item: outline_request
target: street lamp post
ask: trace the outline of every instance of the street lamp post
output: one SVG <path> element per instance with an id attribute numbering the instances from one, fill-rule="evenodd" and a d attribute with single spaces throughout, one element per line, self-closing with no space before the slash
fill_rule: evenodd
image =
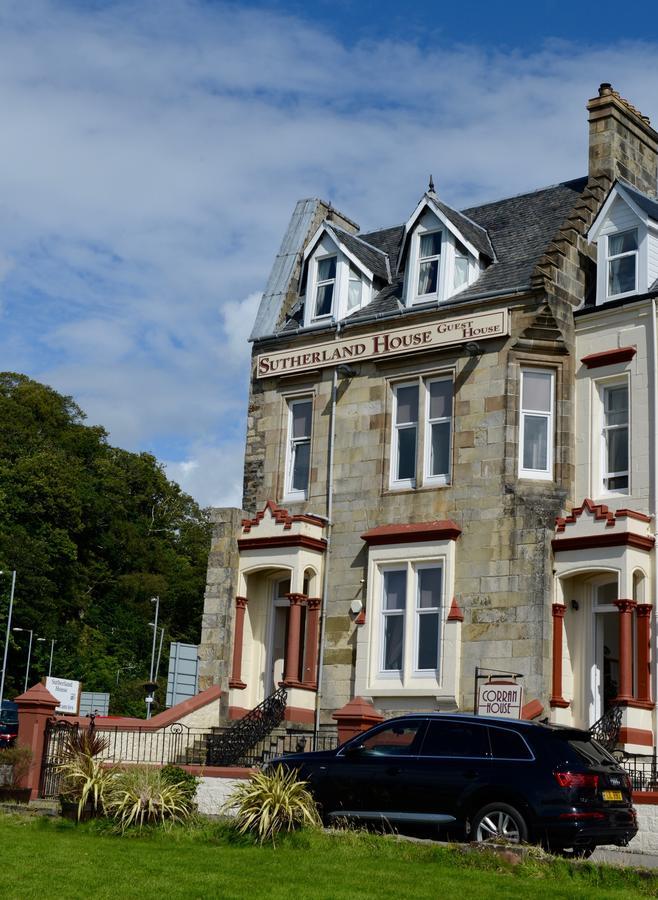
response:
<path id="1" fill-rule="evenodd" d="M 9 641 L 11 630 L 11 624 L 15 589 L 16 577 L 16 570 L 13 570 L 10 597 L 4 653 L 2 671 L 0 678 L 0 711 L 2 708 L 2 703 L 4 695 L 4 689 Z M 5 574 L 1 570 L 0 575 Z"/>
<path id="2" fill-rule="evenodd" d="M 49 662 L 48 677 L 51 677 L 52 671 L 53 658 L 54 650 L 55 639 L 51 639 L 50 659 Z M 44 642 L 48 639 L 39 636 L 36 640 L 39 642 Z"/>
<path id="3" fill-rule="evenodd" d="M 25 681 L 24 691 L 26 692 L 28 690 L 29 678 L 29 672 L 30 668 L 33 637 L 34 632 L 30 629 L 26 629 L 18 627 L 14 627 L 13 630 L 15 632 L 28 632 L 30 636 L 29 640 L 28 651 L 27 664 L 26 668 Z"/>
<path id="4" fill-rule="evenodd" d="M 158 622 L 160 598 L 157 596 L 151 598 L 151 602 L 156 604 L 154 622 L 149 624 L 153 629 L 153 635 L 152 650 L 149 681 L 150 689 L 146 699 L 147 709 L 147 719 L 151 719 L 151 712 L 154 695 L 154 675 L 156 648 L 156 641 L 158 629 Z"/>

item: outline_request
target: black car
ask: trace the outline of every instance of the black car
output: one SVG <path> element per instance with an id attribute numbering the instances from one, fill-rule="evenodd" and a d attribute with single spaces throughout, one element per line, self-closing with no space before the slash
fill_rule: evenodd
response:
<path id="1" fill-rule="evenodd" d="M 0 709 L 0 749 L 10 747 L 14 745 L 18 731 L 18 705 L 12 701 L 3 700 Z"/>
<path id="2" fill-rule="evenodd" d="M 630 779 L 614 759 L 583 730 L 526 722 L 465 715 L 419 714 L 390 719 L 331 751 L 290 754 L 269 763 L 297 769 L 301 778 L 306 779 L 326 822 L 345 819 L 367 822 L 385 821 L 395 828 L 432 825 L 447 829 L 451 837 L 465 837 L 477 841 L 500 839 L 540 843 L 555 852 L 587 856 L 600 844 L 626 845 L 637 832 L 636 814 L 632 804 Z"/>

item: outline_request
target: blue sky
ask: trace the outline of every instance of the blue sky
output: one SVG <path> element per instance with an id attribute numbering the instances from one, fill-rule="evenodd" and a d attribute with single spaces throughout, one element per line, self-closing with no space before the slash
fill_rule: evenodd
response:
<path id="1" fill-rule="evenodd" d="M 107 426 L 112 443 L 134 450 L 152 450 L 179 482 L 203 503 L 239 505 L 249 353 L 248 335 L 261 291 L 296 199 L 313 195 L 327 198 L 366 228 L 401 222 L 411 213 L 432 171 L 439 192 L 448 203 L 466 206 L 586 173 L 586 102 L 606 80 L 658 122 L 658 39 L 654 4 L 635 2 L 631 15 L 621 15 L 619 3 L 484 3 L 298 2 L 222 3 L 211 0 L 87 2 L 3 0 L 0 6 L 0 104 L 3 138 L 0 144 L 0 356 L 2 368 L 26 373 L 74 396 L 93 422 Z"/>

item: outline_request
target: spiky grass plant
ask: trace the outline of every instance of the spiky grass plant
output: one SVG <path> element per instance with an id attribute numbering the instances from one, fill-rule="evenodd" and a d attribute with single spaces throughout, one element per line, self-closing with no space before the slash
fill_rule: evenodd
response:
<path id="1" fill-rule="evenodd" d="M 136 766 L 121 771 L 115 775 L 105 800 L 106 813 L 115 819 L 117 830 L 123 833 L 132 826 L 142 827 L 148 824 L 163 825 L 186 821 L 191 815 L 193 804 L 185 784 L 171 781 L 157 768 L 146 766 Z"/>
<path id="2" fill-rule="evenodd" d="M 79 821 L 87 804 L 91 803 L 94 814 L 104 811 L 104 797 L 116 773 L 116 768 L 97 758 L 109 748 L 109 741 L 94 731 L 74 731 L 67 738 L 64 750 L 64 761 L 57 769 L 63 775 L 62 796 L 78 802 L 77 817 Z"/>
<path id="3" fill-rule="evenodd" d="M 287 770 L 280 763 L 276 768 L 254 773 L 248 781 L 238 785 L 223 807 L 224 811 L 234 813 L 237 830 L 242 834 L 254 833 L 261 844 L 270 840 L 274 846 L 277 833 L 304 827 L 317 828 L 322 825 L 315 801 L 306 786 L 307 782 L 299 780 L 295 769 Z"/>

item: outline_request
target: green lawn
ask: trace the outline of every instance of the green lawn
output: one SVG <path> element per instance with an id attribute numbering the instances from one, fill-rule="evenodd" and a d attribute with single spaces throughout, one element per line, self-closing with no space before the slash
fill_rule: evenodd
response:
<path id="1" fill-rule="evenodd" d="M 276 848 L 255 846 L 247 840 L 235 838 L 226 825 L 208 824 L 164 833 L 154 832 L 118 837 L 97 823 L 77 826 L 65 821 L 0 815 L 0 847 L 2 851 L 1 894 L 11 900 L 61 898 L 114 898 L 157 898 L 161 900 L 172 898 L 315 898 L 370 898 L 400 900 L 407 898 L 504 898 L 520 896 L 524 899 L 594 897 L 598 900 L 658 896 L 658 880 L 652 876 L 603 866 L 531 859 L 514 865 L 491 853 L 464 853 L 459 850 L 359 833 L 300 833 L 283 838 Z"/>

